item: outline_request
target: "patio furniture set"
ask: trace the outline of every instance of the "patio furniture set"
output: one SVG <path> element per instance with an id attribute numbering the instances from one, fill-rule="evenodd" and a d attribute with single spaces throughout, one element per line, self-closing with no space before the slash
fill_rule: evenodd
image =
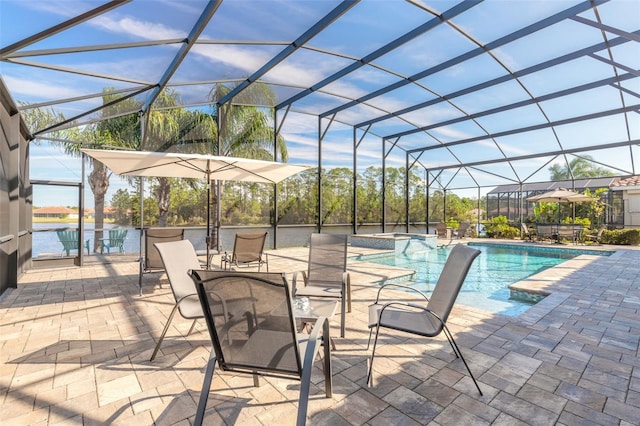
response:
<path id="1" fill-rule="evenodd" d="M 455 236 L 459 239 L 465 238 L 471 229 L 471 224 L 468 222 L 462 222 L 457 228 L 449 227 L 445 222 L 440 222 L 436 224 L 436 233 L 439 238 L 445 238 L 450 239 Z"/>
<path id="2" fill-rule="evenodd" d="M 564 241 L 568 241 L 574 244 L 583 244 L 588 241 L 599 245 L 605 227 L 600 227 L 596 234 L 587 233 L 585 228 L 581 225 L 565 224 L 538 224 L 530 226 L 522 222 L 521 227 L 524 237 L 531 241 L 536 241 L 540 242 L 549 241 L 553 241 L 559 244 Z"/>
<path id="3" fill-rule="evenodd" d="M 165 232 L 164 241 L 148 246 L 145 263 L 157 255 L 169 281 L 175 303 L 151 357 L 153 362 L 176 312 L 193 322 L 188 334 L 192 332 L 198 319 L 205 319 L 212 344 L 211 354 L 206 367 L 194 424 L 202 425 L 216 365 L 222 370 L 253 375 L 254 386 L 259 386 L 259 376 L 287 378 L 301 381 L 296 425 L 306 424 L 312 365 L 318 354 L 322 352 L 325 394 L 328 399 L 332 396 L 331 350 L 336 346 L 330 335 L 329 321 L 335 314 L 340 303 L 340 335 L 344 338 L 346 314 L 351 311 L 351 291 L 349 274 L 347 270 L 347 235 L 311 234 L 307 271 L 294 273 L 291 285 L 284 273 L 270 272 L 263 250 L 266 234 L 237 234 L 233 252 L 223 254 L 220 269 L 208 269 L 201 264 L 191 243 L 178 235 Z M 386 285 L 380 288 L 375 303 L 369 307 L 370 342 L 375 329 L 375 336 L 367 383 L 372 385 L 373 361 L 381 329 L 396 330 L 425 337 L 434 337 L 444 333 L 456 357 L 461 359 L 481 395 L 481 390 L 446 324 L 447 319 L 470 267 L 480 251 L 464 245 L 457 245 L 451 253 L 430 299 L 418 292 L 424 303 L 412 304 L 393 301 L 386 303 L 382 297 L 384 290 L 395 285 Z M 258 270 L 240 271 L 247 266 L 255 266 Z M 260 270 L 264 263 L 267 268 L 267 273 Z"/>

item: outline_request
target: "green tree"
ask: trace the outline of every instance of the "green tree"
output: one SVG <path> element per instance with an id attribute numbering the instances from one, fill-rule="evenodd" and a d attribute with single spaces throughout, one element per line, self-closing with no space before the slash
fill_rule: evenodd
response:
<path id="1" fill-rule="evenodd" d="M 135 147 L 139 142 L 139 116 L 132 112 L 138 110 L 141 103 L 132 98 L 123 99 L 115 103 L 122 95 L 110 93 L 113 88 L 104 88 L 102 97 L 103 105 L 111 104 L 100 111 L 102 119 L 94 126 L 86 127 L 85 136 L 85 143 L 94 147 L 99 147 L 105 145 L 119 147 Z M 90 158 L 92 169 L 88 176 L 88 183 L 94 197 L 95 223 L 96 228 L 93 251 L 97 253 L 99 240 L 103 237 L 104 217 L 105 196 L 109 188 L 111 173 L 103 163 Z M 76 156 L 80 155 L 79 146 L 74 144 L 69 144 L 64 148 L 67 153 Z"/>
<path id="2" fill-rule="evenodd" d="M 383 220 L 381 218 L 382 204 L 382 191 L 381 187 L 382 183 L 382 167 L 369 166 L 358 178 L 357 194 L 358 212 L 358 223 L 379 223 Z"/>
<path id="3" fill-rule="evenodd" d="M 132 196 L 127 189 L 119 189 L 112 195 L 111 202 L 111 206 L 116 209 L 115 216 L 115 222 L 120 225 L 131 225 L 130 215 L 131 205 L 136 202 L 132 198 Z"/>
<path id="4" fill-rule="evenodd" d="M 276 99 L 272 90 L 266 84 L 254 83 L 244 90 L 231 101 L 218 107 L 214 115 L 219 127 L 218 142 L 213 153 L 218 155 L 263 160 L 279 160 L 284 162 L 288 161 L 288 153 L 285 139 L 280 135 L 274 136 L 274 130 L 270 119 Z M 242 207 L 236 200 L 230 200 L 221 207 L 225 212 L 225 220 L 228 224 L 232 218 L 239 221 L 241 217 L 246 217 L 246 207 Z M 210 102 L 215 103 L 229 94 L 236 87 L 218 83 L 210 93 Z M 234 188 L 242 188 L 249 193 L 259 192 L 261 196 L 265 196 L 263 205 L 271 205 L 271 191 L 258 191 L 258 185 L 247 183 L 233 185 Z M 223 194 L 216 194 L 217 186 L 213 184 L 213 195 L 214 209 Z M 277 147 L 278 158 L 274 158 L 274 146 Z M 229 187 L 232 183 L 227 183 L 224 187 Z"/>
<path id="5" fill-rule="evenodd" d="M 182 103 L 178 94 L 170 89 L 166 89 L 161 92 L 149 114 L 149 118 L 143 145 L 144 150 L 163 152 L 174 152 L 211 154 L 215 149 L 215 143 L 217 132 L 217 128 L 214 117 L 199 110 L 190 110 L 180 107 Z M 171 205 L 171 187 L 175 182 L 175 178 L 163 177 L 157 177 L 152 188 L 159 211 L 158 226 L 167 226 L 168 217 Z"/>
<path id="6" fill-rule="evenodd" d="M 413 169 L 412 169 L 409 176 L 409 223 L 424 222 L 426 217 L 426 188 L 424 179 Z"/>
<path id="7" fill-rule="evenodd" d="M 291 177 L 280 184 L 279 199 L 279 213 L 278 224 L 302 224 L 315 223 L 317 220 L 317 195 L 318 191 L 317 168 L 309 169 Z"/>
<path id="8" fill-rule="evenodd" d="M 554 164 L 549 168 L 551 180 L 556 181 L 568 180 L 582 178 L 592 178 L 599 177 L 614 176 L 614 173 L 607 169 L 598 166 L 593 162 L 593 158 L 589 156 L 584 156 L 580 157 L 576 157 L 567 164 L 562 165 L 558 164 Z"/>
<path id="9" fill-rule="evenodd" d="M 353 200 L 353 173 L 349 168 L 339 167 L 328 169 L 323 169 L 323 185 L 322 189 L 323 211 L 323 223 L 330 223 L 334 224 L 347 223 L 351 223 Z"/>

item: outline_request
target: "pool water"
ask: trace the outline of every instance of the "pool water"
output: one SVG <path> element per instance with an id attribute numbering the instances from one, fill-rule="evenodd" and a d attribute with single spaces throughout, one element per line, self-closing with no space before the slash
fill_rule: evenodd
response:
<path id="1" fill-rule="evenodd" d="M 527 310 L 533 303 L 510 298 L 509 285 L 557 265 L 582 253 L 576 250 L 554 249 L 531 247 L 512 247 L 508 245 L 476 244 L 468 244 L 482 251 L 476 259 L 470 269 L 457 300 L 458 303 L 496 313 L 515 316 Z M 404 283 L 428 294 L 432 291 L 452 248 L 448 246 L 421 252 L 407 253 L 399 253 L 385 257 L 368 258 L 367 262 L 416 270 L 416 282 Z"/>

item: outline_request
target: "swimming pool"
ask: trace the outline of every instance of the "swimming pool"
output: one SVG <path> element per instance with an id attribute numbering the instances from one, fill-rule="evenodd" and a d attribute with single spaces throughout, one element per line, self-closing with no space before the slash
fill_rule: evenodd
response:
<path id="1" fill-rule="evenodd" d="M 604 251 L 567 249 L 543 247 L 519 246 L 504 244 L 486 244 L 468 243 L 481 251 L 481 255 L 477 257 L 471 267 L 457 300 L 458 303 L 505 315 L 515 316 L 527 310 L 534 303 L 511 298 L 508 286 L 523 279 L 559 264 L 580 254 L 590 254 L 609 255 Z M 379 264 L 416 270 L 416 280 L 407 284 L 427 293 L 431 292 L 453 246 L 447 246 L 431 250 L 411 253 L 398 253 L 387 256 L 367 258 L 366 261 Z"/>

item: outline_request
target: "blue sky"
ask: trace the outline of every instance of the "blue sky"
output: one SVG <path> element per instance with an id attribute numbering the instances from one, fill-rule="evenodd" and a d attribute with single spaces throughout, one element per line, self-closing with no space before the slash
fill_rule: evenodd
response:
<path id="1" fill-rule="evenodd" d="M 536 72 L 527 72 L 531 66 L 604 41 L 600 29 L 568 18 L 555 25 L 433 73 L 415 82 L 338 113 L 323 139 L 322 159 L 324 167 L 352 166 L 354 124 L 449 94 L 514 71 L 523 73 L 519 80 L 510 80 L 374 124 L 358 149 L 358 169 L 381 165 L 382 143 L 378 135 L 390 134 L 447 120 L 452 120 L 613 76 L 611 60 L 622 65 L 615 69 L 618 75 L 640 67 L 640 42 L 625 43 Z M 454 25 L 441 25 L 408 41 L 388 54 L 295 103 L 282 127 L 291 163 L 316 165 L 318 156 L 318 114 L 394 83 L 399 79 L 442 64 L 476 48 L 478 43 L 490 43 L 512 32 L 580 3 L 576 1 L 522 1 L 486 1 L 453 19 Z M 620 82 L 623 92 L 611 85 L 450 124 L 402 138 L 400 143 L 408 149 L 477 137 L 475 144 L 428 151 L 419 161 L 430 168 L 506 156 L 522 156 L 561 149 L 640 139 L 640 119 L 637 114 L 621 114 L 496 138 L 481 139 L 484 134 L 546 123 L 639 103 L 640 77 Z M 291 42 L 340 2 L 327 0 L 298 2 L 241 0 L 223 2 L 200 38 L 217 42 L 195 46 L 172 78 L 171 83 L 231 78 L 246 79 L 286 46 L 278 41 Z M 15 100 L 36 103 L 96 94 L 107 86 L 129 90 L 158 80 L 177 51 L 178 44 L 125 49 L 19 57 L 0 64 L 0 71 Z M 307 43 L 311 49 L 300 49 L 262 77 L 281 101 L 327 77 L 433 17 L 430 13 L 404 1 L 364 0 Z M 30 50 L 185 38 L 206 1 L 137 0 L 25 48 Z M 36 33 L 102 4 L 97 1 L 0 0 L 0 48 Z M 549 166 L 563 160 L 546 157 L 519 162 L 517 172 L 506 162 L 462 172 L 447 170 L 440 175 L 444 184 L 450 180 L 459 187 L 511 183 L 518 179 L 546 180 Z M 78 162 L 57 149 L 42 146 L 32 146 L 32 179 L 80 181 Z M 592 22 L 599 20 L 625 33 L 640 29 L 640 14 L 635 0 L 617 0 L 598 6 L 598 18 L 590 8 L 577 17 Z M 616 167 L 613 172 L 623 174 L 633 171 L 640 158 L 635 148 L 584 152 Z M 207 97 L 210 84 L 175 86 L 185 104 L 203 103 Z M 101 104 L 100 97 L 57 104 L 53 107 L 68 117 Z M 76 197 L 36 189 L 34 204 L 77 204 Z M 404 152 L 394 148 L 385 159 L 388 166 L 405 166 Z M 22 59 L 81 71 L 70 73 L 24 65 Z M 422 2 L 440 14 L 458 2 L 441 0 Z M 126 187 L 124 180 L 113 177 L 107 200 L 116 189 Z M 273 45 L 227 42 L 254 40 L 269 40 Z M 85 204 L 93 205 L 90 190 Z M 620 34 L 607 32 L 609 41 Z M 102 74 L 104 79 L 80 73 Z M 329 121 L 324 119 L 322 132 Z"/>

